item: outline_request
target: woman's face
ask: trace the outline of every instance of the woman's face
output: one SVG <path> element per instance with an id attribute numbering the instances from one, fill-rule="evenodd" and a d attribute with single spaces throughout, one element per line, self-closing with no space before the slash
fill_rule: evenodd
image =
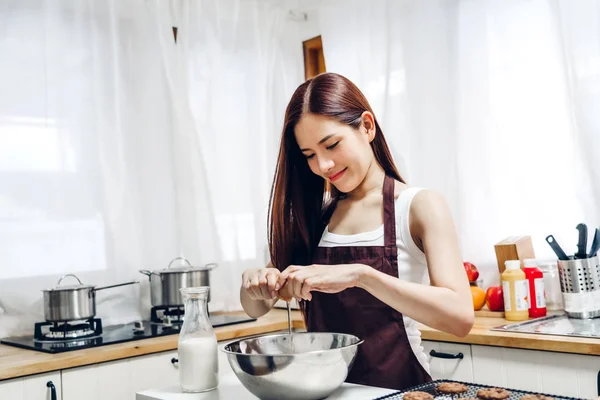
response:
<path id="1" fill-rule="evenodd" d="M 309 113 L 304 115 L 297 124 L 295 130 L 295 138 L 313 173 L 320 176 L 329 181 L 341 192 L 348 193 L 355 189 L 363 181 L 374 158 L 370 143 L 374 136 L 374 132 L 368 133 L 367 129 L 362 126 L 357 129 L 337 121 L 335 119 Z M 370 121 L 366 120 L 364 126 L 368 127 Z M 372 132 L 375 128 L 369 128 Z"/>

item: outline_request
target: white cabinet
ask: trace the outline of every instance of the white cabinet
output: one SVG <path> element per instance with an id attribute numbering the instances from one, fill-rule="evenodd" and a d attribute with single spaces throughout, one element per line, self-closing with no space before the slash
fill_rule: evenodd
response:
<path id="1" fill-rule="evenodd" d="M 471 351 L 471 346 L 467 344 L 460 344 L 443 342 L 423 341 L 422 345 L 430 363 L 430 371 L 433 379 L 448 379 L 466 382 L 473 382 L 474 376 L 473 371 Z M 442 358 L 444 357 L 460 355 L 458 354 L 462 354 L 462 358 Z M 431 354 L 433 349 L 434 355 Z"/>
<path id="2" fill-rule="evenodd" d="M 539 363 L 540 351 L 535 351 L 516 349 L 473 345 L 472 350 L 474 374 L 474 378 L 477 383 L 488 385 L 495 385 L 518 389 L 534 391 L 541 391 L 539 380 L 541 370 Z"/>
<path id="3" fill-rule="evenodd" d="M 542 369 L 541 374 L 542 384 L 542 388 L 549 393 L 554 393 L 560 395 L 575 394 L 575 390 L 561 390 L 561 382 L 571 382 L 573 388 L 577 386 L 579 397 L 589 399 L 600 397 L 599 389 L 600 361 L 600 356 L 578 355 L 561 353 L 541 352 L 541 361 Z"/>
<path id="4" fill-rule="evenodd" d="M 57 400 L 61 400 L 61 374 L 59 370 L 57 372 L 35 375 L 22 378 L 16 378 L 0 382 L 0 400 L 52 400 L 52 390 L 48 385 L 49 381 L 54 386 Z"/>
<path id="5" fill-rule="evenodd" d="M 139 391 L 154 388 L 174 385 L 178 383 L 178 376 L 177 363 L 173 363 L 172 359 L 177 357 L 177 351 L 170 351 L 149 355 L 66 370 L 62 372 L 63 394 L 62 400 L 77 400 L 81 399 L 94 400 L 131 400 L 135 398 L 135 393 Z"/>
<path id="6" fill-rule="evenodd" d="M 474 382 L 482 384 L 503 386 L 510 388 L 534 391 L 558 395 L 586 398 L 594 398 L 598 397 L 597 378 L 600 368 L 600 357 L 542 351 L 471 345 L 472 355 Z"/>
<path id="7" fill-rule="evenodd" d="M 151 389 L 178 385 L 179 381 L 178 370 L 178 363 L 172 359 L 178 359 L 177 351 L 170 351 L 161 353 L 138 357 L 130 359 L 131 383 L 130 389 L 132 394 L 133 399 L 136 392 Z"/>
<path id="8" fill-rule="evenodd" d="M 62 400 L 76 400 L 80 399 L 95 400 L 111 399 L 118 400 L 131 400 L 133 396 L 129 395 L 128 388 L 131 380 L 130 378 L 129 359 L 98 364 L 65 370 L 62 372 L 63 392 Z"/>
<path id="9" fill-rule="evenodd" d="M 422 344 L 428 357 L 432 379 L 448 379 L 502 387 L 582 398 L 596 398 L 598 394 L 598 376 L 600 372 L 600 357 L 594 356 L 509 348 L 428 341 L 423 341 Z M 430 355 L 432 350 L 444 356 L 452 356 L 462 353 L 463 358 L 441 358 Z"/>

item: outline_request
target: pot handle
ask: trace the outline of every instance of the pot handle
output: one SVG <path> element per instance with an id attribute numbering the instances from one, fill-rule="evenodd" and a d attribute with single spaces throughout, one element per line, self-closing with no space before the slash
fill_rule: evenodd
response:
<path id="1" fill-rule="evenodd" d="M 209 270 L 210 270 L 214 269 L 218 267 L 218 264 L 216 263 L 209 263 L 205 265 L 205 268 Z"/>
<path id="2" fill-rule="evenodd" d="M 140 282 L 138 281 L 133 281 L 129 282 L 117 284 L 106 286 L 101 287 L 97 287 L 92 290 L 96 291 L 111 288 L 117 287 L 134 284 L 138 284 Z"/>
<path id="3" fill-rule="evenodd" d="M 150 277 L 153 275 L 160 275 L 152 271 L 148 270 L 139 270 L 139 272 Z"/>
<path id="4" fill-rule="evenodd" d="M 61 286 L 60 285 L 63 279 L 70 276 L 73 277 L 77 279 L 80 285 L 83 285 L 81 281 L 76 275 L 72 274 L 65 274 L 67 275 L 63 275 L 58 281 L 57 286 Z"/>
<path id="5" fill-rule="evenodd" d="M 170 262 L 167 268 L 169 269 L 174 261 L 178 260 L 182 260 L 186 262 L 188 266 L 192 266 L 191 264 L 186 258 L 182 257 L 176 257 Z"/>

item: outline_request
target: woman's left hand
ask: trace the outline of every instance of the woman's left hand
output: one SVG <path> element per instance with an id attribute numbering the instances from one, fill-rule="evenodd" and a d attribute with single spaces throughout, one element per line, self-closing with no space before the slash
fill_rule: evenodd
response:
<path id="1" fill-rule="evenodd" d="M 350 264 L 328 265 L 313 264 L 308 266 L 301 266 L 291 265 L 282 272 L 279 277 L 279 283 L 283 290 L 284 285 L 288 287 L 284 290 L 296 299 L 312 300 L 311 291 L 317 291 L 327 293 L 337 293 L 349 288 L 357 286 L 359 282 L 360 277 L 365 266 L 362 264 Z"/>

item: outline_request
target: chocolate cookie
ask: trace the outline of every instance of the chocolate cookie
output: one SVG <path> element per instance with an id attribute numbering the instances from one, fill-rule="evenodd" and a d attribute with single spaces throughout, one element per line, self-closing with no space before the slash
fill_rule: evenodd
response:
<path id="1" fill-rule="evenodd" d="M 548 396 L 533 394 L 529 394 L 521 397 L 520 400 L 554 400 L 554 398 Z"/>
<path id="2" fill-rule="evenodd" d="M 403 399 L 406 400 L 433 400 L 434 398 L 431 394 L 424 392 L 418 391 L 414 391 L 416 392 L 408 392 L 403 394 Z"/>
<path id="3" fill-rule="evenodd" d="M 510 397 L 510 392 L 504 389 L 498 388 L 489 388 L 483 389 L 478 390 L 477 395 L 480 398 L 487 400 L 502 400 L 506 399 Z"/>
<path id="4" fill-rule="evenodd" d="M 466 392 L 468 390 L 467 386 L 464 385 L 459 383 L 449 382 L 442 382 L 437 386 L 437 390 L 442 393 L 449 394 L 457 394 Z"/>

